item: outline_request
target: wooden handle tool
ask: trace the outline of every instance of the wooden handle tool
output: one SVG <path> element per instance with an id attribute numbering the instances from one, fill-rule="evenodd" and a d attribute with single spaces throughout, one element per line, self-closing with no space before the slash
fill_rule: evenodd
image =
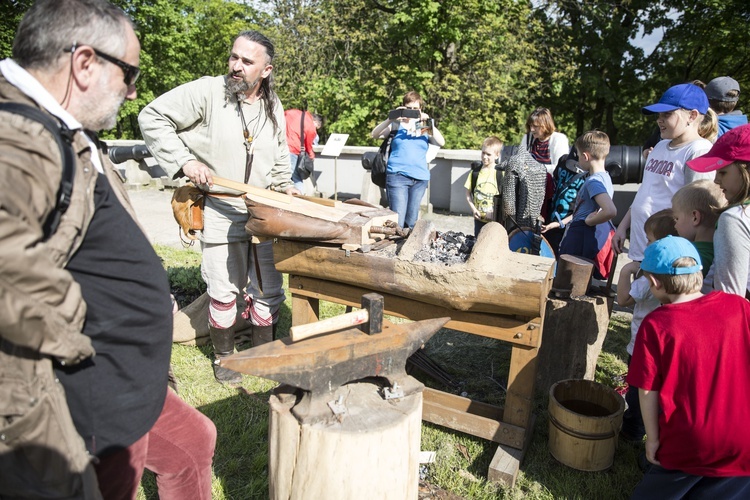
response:
<path id="1" fill-rule="evenodd" d="M 294 326 L 290 328 L 290 337 L 293 343 L 310 337 L 333 332 L 359 325 L 364 325 L 361 329 L 365 333 L 369 335 L 376 334 L 382 332 L 384 300 L 381 295 L 374 293 L 369 293 L 362 296 L 361 301 L 362 309 L 335 317 L 313 323 Z"/>
<path id="2" fill-rule="evenodd" d="M 365 309 L 355 311 L 331 318 L 308 324 L 294 326 L 290 328 L 290 336 L 293 342 L 295 342 L 319 335 L 329 333 L 348 328 L 368 322 L 369 318 L 369 312 Z"/>

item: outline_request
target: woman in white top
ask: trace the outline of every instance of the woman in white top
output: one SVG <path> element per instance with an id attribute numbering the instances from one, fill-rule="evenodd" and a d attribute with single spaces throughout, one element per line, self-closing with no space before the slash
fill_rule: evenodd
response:
<path id="1" fill-rule="evenodd" d="M 548 108 L 538 107 L 531 114 L 527 120 L 526 125 L 527 132 L 523 138 L 523 144 L 535 159 L 546 167 L 549 174 L 552 174 L 557 164 L 560 157 L 569 153 L 570 148 L 568 137 L 557 131 L 555 125 L 551 112 Z"/>

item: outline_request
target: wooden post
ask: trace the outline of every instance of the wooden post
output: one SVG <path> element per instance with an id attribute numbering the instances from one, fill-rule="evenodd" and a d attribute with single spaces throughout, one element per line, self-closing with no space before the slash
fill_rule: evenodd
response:
<path id="1" fill-rule="evenodd" d="M 368 382 L 357 382 L 341 387 L 329 397 L 337 408 L 344 408 L 344 412 L 334 416 L 332 411 L 330 421 L 310 424 L 301 423 L 293 412 L 298 400 L 287 385 L 276 389 L 270 399 L 269 438 L 269 484 L 270 498 L 274 500 L 308 498 L 323 498 L 330 500 L 361 498 L 382 498 L 417 499 L 418 493 L 422 395 L 421 390 L 398 399 L 384 400 L 378 386 Z"/>
<path id="2" fill-rule="evenodd" d="M 585 296 L 568 299 L 550 299 L 547 303 L 544 322 L 544 338 L 539 350 L 538 365 L 544 368 L 537 371 L 537 390 L 544 392 L 548 391 L 552 384 L 565 379 L 594 379 L 597 360 L 607 332 L 610 317 L 607 299 L 602 297 Z"/>
<path id="3" fill-rule="evenodd" d="M 558 259 L 557 270 L 552 286 L 552 292 L 560 297 L 576 297 L 585 295 L 589 285 L 593 271 L 593 263 L 589 260 L 580 257 L 564 254 Z"/>

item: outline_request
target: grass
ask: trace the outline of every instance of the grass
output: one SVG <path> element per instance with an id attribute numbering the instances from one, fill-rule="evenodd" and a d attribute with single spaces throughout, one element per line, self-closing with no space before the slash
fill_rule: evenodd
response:
<path id="1" fill-rule="evenodd" d="M 510 499 L 553 499 L 628 498 L 641 474 L 635 462 L 640 448 L 627 443 L 620 443 L 615 453 L 614 466 L 607 471 L 591 473 L 574 470 L 559 463 L 550 455 L 547 444 L 547 396 L 539 393 L 534 401 L 536 420 L 532 441 L 521 467 L 516 487 L 511 489 L 486 481 L 487 470 L 497 447 L 494 443 L 427 423 L 423 423 L 421 449 L 436 452 L 436 461 L 423 468 L 426 482 L 443 492 L 431 498 Z M 215 384 L 210 363 L 211 347 L 193 347 L 174 344 L 172 362 L 179 384 L 179 395 L 212 419 L 218 430 L 218 440 L 214 462 L 213 499 L 267 499 L 268 439 L 268 398 L 275 382 L 246 375 L 241 388 L 233 388 Z M 461 384 L 454 392 L 486 403 L 502 405 L 511 351 L 503 342 L 444 329 L 427 344 L 425 352 Z M 626 372 L 626 348 L 630 335 L 628 315 L 614 314 L 597 365 L 596 380 L 614 388 L 616 377 Z M 205 289 L 199 273 L 200 253 L 156 246 L 176 290 L 185 297 L 197 296 Z M 158 498 L 153 477 L 146 473 L 138 499 Z M 287 332 L 292 320 L 289 297 L 280 310 L 280 332 Z M 321 317 L 328 317 L 343 313 L 345 306 L 321 302 Z M 416 374 L 426 385 L 446 390 L 429 379 Z"/>

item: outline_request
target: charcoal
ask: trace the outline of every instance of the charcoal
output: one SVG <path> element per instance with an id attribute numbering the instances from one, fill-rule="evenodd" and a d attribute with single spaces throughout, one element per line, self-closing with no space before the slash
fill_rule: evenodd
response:
<path id="1" fill-rule="evenodd" d="M 434 240 L 420 249 L 416 254 L 413 260 L 416 262 L 440 263 L 449 266 L 466 262 L 476 241 L 474 236 L 465 234 L 460 232 L 451 231 L 443 232 L 438 231 Z"/>

